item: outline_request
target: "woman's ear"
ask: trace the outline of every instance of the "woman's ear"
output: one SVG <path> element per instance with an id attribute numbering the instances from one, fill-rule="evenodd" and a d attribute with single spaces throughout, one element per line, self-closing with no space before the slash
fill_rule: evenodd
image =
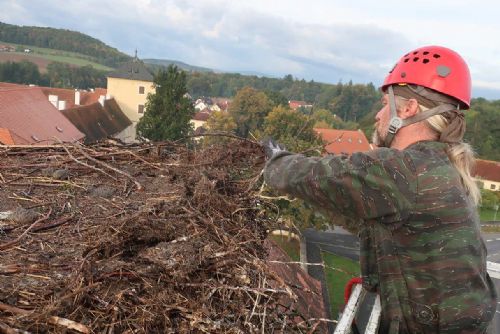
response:
<path id="1" fill-rule="evenodd" d="M 419 105 L 417 100 L 412 98 L 407 100 L 405 105 L 402 109 L 400 113 L 400 117 L 403 119 L 411 117 L 418 113 L 419 109 Z"/>

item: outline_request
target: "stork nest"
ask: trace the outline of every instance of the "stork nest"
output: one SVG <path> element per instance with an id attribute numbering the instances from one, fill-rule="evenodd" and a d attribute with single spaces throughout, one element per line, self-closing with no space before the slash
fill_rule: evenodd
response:
<path id="1" fill-rule="evenodd" d="M 268 231 L 276 227 L 276 216 L 270 215 L 273 205 L 256 196 L 264 163 L 263 150 L 256 142 L 233 140 L 228 144 L 197 150 L 172 142 L 131 145 L 103 144 L 88 146 L 63 144 L 54 146 L 0 148 L 0 332 L 11 333 L 37 332 L 112 333 L 234 333 L 313 332 L 318 324 L 299 312 L 296 306 L 296 296 L 292 288 L 270 268 L 264 243 Z"/>

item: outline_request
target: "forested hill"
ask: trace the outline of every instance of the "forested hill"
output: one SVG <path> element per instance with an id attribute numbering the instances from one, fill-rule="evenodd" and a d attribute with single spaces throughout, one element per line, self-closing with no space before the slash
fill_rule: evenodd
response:
<path id="1" fill-rule="evenodd" d="M 44 27 L 22 26 L 13 25 L 0 22 L 0 41 L 19 44 L 75 52 L 83 54 L 94 58 L 95 61 L 104 65 L 112 67 L 116 67 L 120 63 L 129 60 L 131 57 L 107 45 L 99 40 L 79 32 L 67 30 Z"/>

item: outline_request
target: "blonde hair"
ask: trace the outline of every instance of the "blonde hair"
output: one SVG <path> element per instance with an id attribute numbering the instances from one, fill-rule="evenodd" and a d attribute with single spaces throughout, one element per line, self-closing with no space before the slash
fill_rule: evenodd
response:
<path id="1" fill-rule="evenodd" d="M 449 158 L 452 163 L 457 170 L 461 178 L 462 183 L 472 203 L 476 205 L 480 204 L 481 198 L 480 190 L 472 177 L 471 171 L 475 164 L 474 152 L 472 148 L 469 144 L 462 142 L 457 143 L 449 143 L 446 151 Z M 440 114 L 429 118 L 424 121 L 430 129 L 436 132 L 438 139 L 440 135 L 449 124 L 447 118 Z M 396 105 L 398 110 L 409 100 L 399 96 L 395 96 Z M 419 112 L 430 109 L 420 104 L 418 104 Z"/>
<path id="2" fill-rule="evenodd" d="M 459 173 L 464 187 L 465 188 L 470 199 L 476 205 L 480 204 L 481 196 L 480 191 L 471 174 L 471 171 L 475 164 L 474 152 L 472 148 L 469 144 L 462 142 L 457 143 L 451 143 L 448 145 L 447 152 L 449 158 Z M 440 134 L 448 125 L 448 120 L 442 115 L 436 115 L 424 120 L 430 128 Z"/>

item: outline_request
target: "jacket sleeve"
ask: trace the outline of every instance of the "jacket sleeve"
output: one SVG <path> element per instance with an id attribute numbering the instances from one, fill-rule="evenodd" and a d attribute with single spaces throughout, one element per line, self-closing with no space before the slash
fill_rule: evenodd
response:
<path id="1" fill-rule="evenodd" d="M 300 198 L 325 211 L 335 214 L 341 214 L 356 219 L 370 220 L 375 219 L 379 221 L 388 223 L 404 220 L 409 214 L 415 202 L 416 178 L 414 168 L 410 158 L 405 156 L 404 152 L 390 149 L 383 148 L 367 153 L 355 153 L 350 157 L 333 155 L 321 158 L 304 156 L 299 154 L 283 153 L 275 157 L 267 163 L 264 174 L 266 183 L 273 188 L 281 192 Z"/>

